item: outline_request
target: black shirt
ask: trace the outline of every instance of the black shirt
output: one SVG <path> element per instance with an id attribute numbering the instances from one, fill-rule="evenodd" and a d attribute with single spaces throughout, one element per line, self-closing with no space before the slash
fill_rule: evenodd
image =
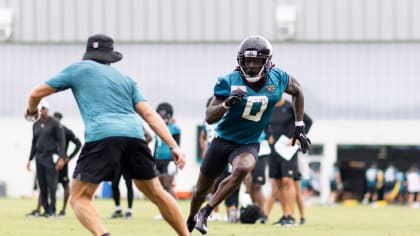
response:
<path id="1" fill-rule="evenodd" d="M 43 156 L 51 155 L 54 153 L 58 153 L 59 157 L 66 157 L 65 148 L 65 140 L 64 131 L 61 127 L 58 121 L 57 121 L 51 117 L 46 118 L 48 119 L 40 119 L 36 121 L 33 125 L 33 132 L 32 145 L 29 160 L 32 160 L 36 155 Z"/>
<path id="2" fill-rule="evenodd" d="M 290 138 L 293 136 L 295 125 L 295 118 L 294 111 L 292 103 L 286 100 L 282 106 L 276 107 L 274 109 L 268 126 L 266 130 L 267 136 L 273 135 L 275 143 L 281 135 L 285 135 Z M 305 112 L 304 114 L 305 132 L 308 133 L 310 128 L 312 124 L 312 120 Z"/>

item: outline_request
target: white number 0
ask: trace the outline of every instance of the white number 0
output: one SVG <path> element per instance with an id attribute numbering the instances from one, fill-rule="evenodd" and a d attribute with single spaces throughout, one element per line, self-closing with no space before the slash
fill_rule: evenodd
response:
<path id="1" fill-rule="evenodd" d="M 247 96 L 247 101 L 246 106 L 242 115 L 243 118 L 246 119 L 253 121 L 258 121 L 261 119 L 262 115 L 266 109 L 268 104 L 268 98 L 265 96 L 249 96 L 248 98 Z M 254 104 L 257 105 L 259 102 L 261 105 L 259 111 L 255 113 L 255 112 L 256 111 L 252 112 L 256 114 L 251 114 L 252 109 Z"/>

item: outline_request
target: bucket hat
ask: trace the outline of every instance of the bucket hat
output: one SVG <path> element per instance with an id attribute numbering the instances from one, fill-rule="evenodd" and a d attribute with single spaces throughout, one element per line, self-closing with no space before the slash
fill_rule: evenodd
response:
<path id="1" fill-rule="evenodd" d="M 117 62 L 121 60 L 123 56 L 120 52 L 114 51 L 113 44 L 114 42 L 112 38 L 106 35 L 102 34 L 96 34 L 89 37 L 87 43 L 86 47 L 86 51 L 83 56 L 83 60 L 93 60 L 102 62 L 107 63 L 112 63 Z"/>

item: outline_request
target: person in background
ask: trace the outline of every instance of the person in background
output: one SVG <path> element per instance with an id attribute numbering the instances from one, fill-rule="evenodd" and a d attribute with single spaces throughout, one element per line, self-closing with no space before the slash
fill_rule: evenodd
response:
<path id="1" fill-rule="evenodd" d="M 407 191 L 407 181 L 406 176 L 404 172 L 399 170 L 398 172 L 397 170 L 397 177 L 398 185 L 399 185 L 397 198 L 400 205 L 406 204 L 408 192 Z"/>
<path id="2" fill-rule="evenodd" d="M 267 130 L 268 139 L 271 146 L 271 154 L 269 160 L 269 177 L 273 179 L 272 194 L 277 194 L 277 196 L 272 196 L 279 199 L 282 212 L 282 217 L 277 221 L 273 223 L 274 225 L 285 226 L 295 225 L 296 221 L 293 215 L 296 201 L 297 191 L 295 184 L 296 180 L 300 179 L 298 165 L 298 149 L 294 150 L 294 154 L 288 156 L 290 157 L 282 156 L 280 153 L 275 147 L 277 142 L 281 142 L 281 138 L 285 138 L 286 143 L 284 148 L 288 148 L 293 146 L 292 143 L 294 135 L 294 122 L 296 119 L 293 104 L 283 95 L 281 99 L 276 103 Z M 312 125 L 312 120 L 308 114 L 303 113 L 304 132 L 308 133 Z M 305 223 L 306 219 L 302 218 L 300 223 Z"/>
<path id="3" fill-rule="evenodd" d="M 170 149 L 171 148 L 156 135 L 155 140 L 154 157 L 156 160 L 156 165 L 159 172 L 160 173 L 159 178 L 160 181 L 165 190 L 172 195 L 175 199 L 177 198 L 175 193 L 173 184 L 176 173 L 177 172 L 175 163 L 172 159 L 172 155 Z M 180 143 L 181 135 L 181 130 L 176 121 L 174 117 L 174 111 L 172 105 L 166 102 L 158 104 L 156 111 L 161 117 L 164 121 L 177 145 L 181 144 Z"/>
<path id="4" fill-rule="evenodd" d="M 64 191 L 63 201 L 63 205 L 61 210 L 60 211 L 58 215 L 62 217 L 66 215 L 66 208 L 70 193 L 69 179 L 68 172 L 68 162 L 72 159 L 74 158 L 81 148 L 81 142 L 71 129 L 63 125 L 62 126 L 61 120 L 64 116 L 59 112 L 54 112 L 53 117 L 59 122 L 61 126 L 64 131 L 66 143 L 65 144 L 65 152 L 67 153 L 68 152 L 69 144 L 73 142 L 74 148 L 70 154 L 69 154 L 65 160 L 65 164 L 62 169 L 59 170 L 58 177 L 58 183 L 61 183 Z"/>
<path id="5" fill-rule="evenodd" d="M 114 173 L 115 166 L 122 165 L 123 172 L 130 176 L 139 190 L 158 207 L 163 217 L 179 236 L 190 236 L 180 208 L 177 203 L 162 187 L 157 177 L 158 173 L 151 153 L 144 136 L 142 118 L 163 141 L 168 144 L 174 160 L 180 169 L 184 169 L 186 158 L 185 152 L 178 146 L 161 117 L 152 109 L 134 80 L 110 65 L 122 59 L 122 54 L 114 50 L 113 39 L 106 35 L 96 34 L 88 38 L 82 61 L 76 62 L 68 66 L 59 73 L 40 85 L 36 86 L 30 93 L 24 118 L 35 121 L 39 115 L 37 107 L 41 99 L 57 92 L 71 89 L 76 101 L 83 119 L 85 128 L 85 142 L 75 168 L 71 189 L 70 198 L 71 205 L 79 222 L 95 236 L 109 236 L 93 203 L 92 199 L 100 183 Z"/>
<path id="6" fill-rule="evenodd" d="M 379 180 L 378 178 L 379 172 L 379 170 L 376 162 L 372 162 L 368 169 L 366 169 L 365 173 L 366 187 L 366 191 L 363 198 L 362 202 L 363 204 L 367 204 L 370 202 L 375 203 L 378 199 L 378 188 L 377 188 Z"/>
<path id="7" fill-rule="evenodd" d="M 414 208 L 419 208 L 420 206 L 420 195 L 419 197 L 420 189 L 420 177 L 419 170 L 417 164 L 412 164 L 406 174 L 407 184 L 408 197 L 407 202 L 408 205 Z"/>
<path id="8" fill-rule="evenodd" d="M 64 131 L 58 121 L 50 116 L 49 115 L 49 106 L 47 101 L 42 100 L 40 104 L 39 101 L 35 106 L 36 111 L 40 110 L 40 119 L 36 120 L 33 125 L 33 134 L 31 152 L 26 166 L 28 171 L 31 171 L 31 162 L 35 157 L 36 163 L 36 178 L 37 178 L 40 191 L 40 197 L 42 206 L 44 209 L 42 216 L 48 217 L 52 217 L 56 216 L 56 193 L 58 181 L 58 170 L 62 169 L 67 159 L 67 156 L 65 152 L 65 138 Z M 60 158 L 53 160 L 57 152 L 59 157 Z M 41 213 L 33 211 L 33 215 L 39 215 Z M 39 104 L 39 108 L 36 107 Z"/>
<path id="9" fill-rule="evenodd" d="M 398 170 L 395 167 L 393 163 L 389 163 L 387 167 L 385 168 L 384 173 L 384 200 L 385 200 L 387 204 L 392 204 L 398 193 L 399 188 L 397 178 L 397 174 Z"/>
<path id="10" fill-rule="evenodd" d="M 174 188 L 175 188 L 175 181 L 177 170 L 175 165 L 172 159 L 171 153 L 168 145 L 161 140 L 157 135 L 155 137 L 154 157 L 156 161 L 156 165 L 159 172 L 159 180 L 162 185 L 167 192 L 175 199 L 177 198 Z M 164 102 L 157 105 L 156 111 L 161 117 L 165 122 L 172 136 L 179 146 L 181 135 L 181 130 L 179 126 L 178 126 L 174 117 L 174 111 L 171 103 Z M 153 217 L 156 220 L 162 220 L 162 216 L 159 214 Z"/>
<path id="11" fill-rule="evenodd" d="M 217 136 L 212 142 L 206 153 L 200 168 L 200 172 L 196 183 L 196 187 L 191 201 L 187 225 L 190 232 L 195 228 L 203 234 L 207 233 L 207 220 L 214 208 L 230 194 L 239 188 L 244 179 L 255 167 L 259 150 L 259 136 L 269 122 L 275 103 L 279 100 L 284 92 L 292 94 L 294 102 L 294 109 L 296 114 L 295 127 L 293 138 L 293 145 L 299 139 L 303 152 L 307 151 L 311 141 L 305 136 L 303 119 L 304 107 L 304 99 L 302 90 L 298 81 L 282 70 L 274 66 L 271 61 L 272 55 L 272 47 L 270 42 L 260 36 L 248 36 L 241 42 L 237 55 L 238 66 L 234 71 L 219 78 L 214 88 L 214 95 L 206 111 L 206 122 L 211 124 L 217 123 L 216 130 Z M 207 195 L 213 188 L 215 182 L 229 162 L 232 166 L 232 173 L 221 182 L 208 203 L 202 209 L 201 207 Z"/>
<path id="12" fill-rule="evenodd" d="M 304 154 L 300 152 L 298 152 L 298 173 L 296 177 L 294 179 L 294 183 L 296 195 L 296 199 L 295 199 L 298 209 L 300 216 L 300 220 L 299 224 L 302 225 L 306 224 L 305 209 L 304 195 L 304 191 L 301 183 L 309 179 L 310 171 L 308 163 L 304 156 Z M 294 214 L 294 212 L 291 213 Z"/>
<path id="13" fill-rule="evenodd" d="M 339 167 L 337 163 L 334 163 L 330 171 L 329 177 L 330 193 L 328 201 L 329 204 L 334 205 L 337 201 L 338 196 L 341 191 L 342 191 L 343 187 L 342 181 L 341 174 Z"/>

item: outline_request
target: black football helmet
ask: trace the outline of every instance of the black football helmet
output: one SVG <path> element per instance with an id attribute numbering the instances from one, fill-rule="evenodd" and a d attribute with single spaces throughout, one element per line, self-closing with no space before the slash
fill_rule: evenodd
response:
<path id="1" fill-rule="evenodd" d="M 166 102 L 163 102 L 158 105 L 156 109 L 157 112 L 162 118 L 165 122 L 165 123 L 169 123 L 173 115 L 173 109 L 172 105 Z"/>
<path id="2" fill-rule="evenodd" d="M 238 50 L 237 59 L 240 74 L 249 82 L 252 83 L 256 82 L 265 76 L 268 72 L 272 66 L 271 57 L 272 59 L 272 46 L 270 42 L 264 38 L 260 36 L 249 36 L 241 42 Z"/>

